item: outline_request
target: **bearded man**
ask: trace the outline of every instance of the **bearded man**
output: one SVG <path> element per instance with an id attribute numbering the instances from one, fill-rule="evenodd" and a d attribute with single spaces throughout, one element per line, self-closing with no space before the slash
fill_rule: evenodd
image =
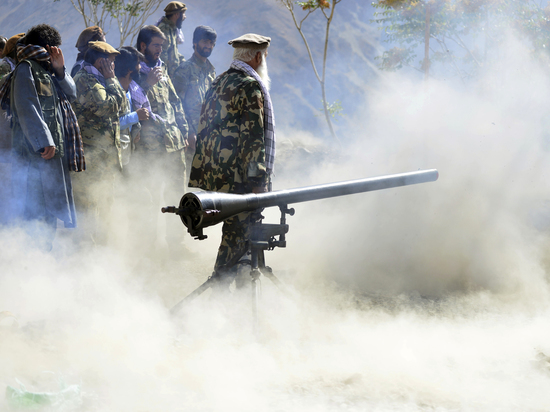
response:
<path id="1" fill-rule="evenodd" d="M 14 71 L 8 75 L 0 92 L 2 106 L 8 110 L 12 117 L 12 171 L 13 211 L 15 216 L 29 222 L 30 234 L 37 245 L 45 250 L 51 250 L 56 231 L 58 219 L 63 221 L 66 227 L 74 227 L 76 223 L 75 211 L 69 170 L 82 171 L 85 167 L 78 123 L 69 101 L 76 99 L 76 87 L 70 75 L 65 71 L 63 54 L 60 48 L 61 36 L 55 28 L 45 24 L 41 24 L 30 29 L 22 41 L 16 45 L 18 63 Z"/>
<path id="2" fill-rule="evenodd" d="M 158 28 L 162 31 L 166 39 L 163 45 L 163 50 L 160 58 L 166 63 L 168 70 L 168 74 L 172 76 L 176 68 L 185 60 L 183 55 L 178 52 L 178 45 L 184 43 L 184 37 L 181 28 L 182 24 L 186 17 L 186 12 L 187 8 L 185 4 L 177 1 L 172 1 L 164 8 L 165 16 L 162 17 L 157 24 Z"/>
<path id="3" fill-rule="evenodd" d="M 188 136 L 188 142 L 186 163 L 190 165 L 194 154 L 196 138 L 201 110 L 202 105 L 204 101 L 206 93 L 214 80 L 216 76 L 215 69 L 208 59 L 212 52 L 216 42 L 217 34 L 211 27 L 205 26 L 198 26 L 195 30 L 193 36 L 193 46 L 194 52 L 192 56 L 189 60 L 185 61 L 176 69 L 172 79 L 175 89 L 182 103 L 184 113 L 189 127 Z"/>
<path id="4" fill-rule="evenodd" d="M 234 48 L 233 61 L 229 69 L 218 77 L 207 92 L 200 119 L 195 154 L 192 165 L 189 186 L 211 191 L 242 194 L 247 193 L 261 193 L 270 190 L 271 176 L 274 167 L 275 149 L 274 117 L 269 91 L 270 82 L 267 72 L 266 59 L 270 38 L 255 34 L 247 34 L 229 42 Z M 237 288 L 243 287 L 250 282 L 249 271 L 239 270 L 239 263 L 248 251 L 249 226 L 257 218 L 256 214 L 246 212 L 225 220 L 222 230 L 222 239 L 215 265 L 215 271 L 223 287 L 228 286 L 235 277 Z"/>
<path id="5" fill-rule="evenodd" d="M 164 182 L 164 198 L 171 202 L 178 201 L 185 190 L 186 168 L 184 150 L 187 145 L 187 125 L 180 100 L 169 77 L 165 64 L 160 57 L 165 37 L 158 27 L 150 25 L 142 28 L 139 32 L 136 45 L 139 52 L 145 56 L 145 60 L 141 66 L 138 83 L 145 92 L 151 106 L 150 120 L 141 121 L 141 134 L 134 156 L 135 161 L 132 173 L 151 195 L 147 199 L 143 199 L 142 206 L 148 205 L 148 211 L 144 211 L 143 230 L 149 230 L 142 235 L 148 239 L 156 239 L 161 190 Z M 166 241 L 172 252 L 181 254 L 181 244 L 185 234 L 175 225 L 166 224 Z"/>

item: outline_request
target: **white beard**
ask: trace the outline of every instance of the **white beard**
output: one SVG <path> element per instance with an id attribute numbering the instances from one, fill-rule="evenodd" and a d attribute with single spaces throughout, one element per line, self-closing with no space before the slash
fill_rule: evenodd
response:
<path id="1" fill-rule="evenodd" d="M 270 90 L 270 85 L 271 81 L 268 72 L 268 70 L 265 56 L 264 58 L 263 56 L 262 61 L 256 70 L 256 71 L 262 80 L 265 86 L 268 91 Z"/>

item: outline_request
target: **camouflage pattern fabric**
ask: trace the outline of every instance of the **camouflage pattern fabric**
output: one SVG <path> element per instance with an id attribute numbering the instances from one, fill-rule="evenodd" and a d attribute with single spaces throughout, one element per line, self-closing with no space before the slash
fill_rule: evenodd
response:
<path id="1" fill-rule="evenodd" d="M 160 116 L 163 120 L 152 119 L 142 122 L 141 137 L 138 144 L 145 150 L 155 152 L 172 152 L 184 149 L 187 144 L 186 140 L 188 127 L 183 111 L 180 100 L 176 93 L 170 78 L 167 73 L 166 65 L 162 63 L 163 79 L 151 87 L 147 82 L 147 76 L 140 72 L 139 83 L 146 93 L 151 105 L 152 112 Z"/>
<path id="2" fill-rule="evenodd" d="M 196 150 L 191 169 L 189 186 L 211 191 L 235 193 L 250 193 L 254 187 L 266 187 L 269 182 L 269 175 L 266 170 L 265 157 L 263 98 L 259 84 L 255 79 L 236 69 L 231 69 L 218 77 L 207 92 L 200 118 Z"/>
<path id="3" fill-rule="evenodd" d="M 74 79 L 77 90 L 77 99 L 72 103 L 73 109 L 78 118 L 83 142 L 85 146 L 91 146 L 110 154 L 118 159 L 120 169 L 122 168 L 119 119 L 129 108 L 125 93 L 116 77 L 105 79 L 105 86 L 102 85 L 96 77 L 82 69 L 75 75 Z"/>
<path id="4" fill-rule="evenodd" d="M 217 78 L 207 92 L 201 114 L 197 137 L 197 145 L 191 171 L 189 186 L 201 188 L 205 190 L 234 193 L 251 193 L 253 188 L 268 186 L 269 178 L 265 165 L 265 154 L 263 98 L 259 84 L 255 79 L 236 69 L 230 69 Z M 225 221 L 222 230 L 222 238 L 215 265 L 216 273 L 229 273 L 240 257 L 248 250 L 249 229 L 255 214 L 249 213 L 242 213 Z"/>
<path id="5" fill-rule="evenodd" d="M 222 239 L 218 251 L 218 253 L 214 268 L 215 271 L 222 270 L 229 271 L 248 250 L 248 240 L 250 233 L 250 227 L 252 223 L 252 212 L 244 212 L 225 220 L 222 229 Z"/>
<path id="6" fill-rule="evenodd" d="M 171 77 L 175 70 L 185 59 L 183 55 L 179 53 L 177 41 L 177 29 L 175 24 L 164 16 L 158 25 L 158 27 L 166 37 L 166 41 L 164 43 L 160 58 L 167 64 L 169 74 Z"/>
<path id="7" fill-rule="evenodd" d="M 201 108 L 208 90 L 216 76 L 214 67 L 207 58 L 205 64 L 194 55 L 189 60 L 185 61 L 179 65 L 172 76 L 172 80 L 176 91 L 181 100 L 186 119 L 188 123 L 190 133 L 197 134 Z"/>

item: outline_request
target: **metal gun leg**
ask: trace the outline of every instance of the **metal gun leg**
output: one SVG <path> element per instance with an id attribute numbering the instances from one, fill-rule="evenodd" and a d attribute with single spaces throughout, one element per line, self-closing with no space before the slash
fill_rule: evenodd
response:
<path id="1" fill-rule="evenodd" d="M 251 294 L 253 331 L 256 336 L 259 332 L 259 316 L 258 312 L 259 304 L 259 286 L 259 278 L 261 274 L 259 267 L 259 255 L 258 249 L 252 247 L 251 254 Z"/>
<path id="2" fill-rule="evenodd" d="M 207 279 L 208 280 L 180 301 L 170 309 L 170 315 L 176 315 L 186 303 L 190 302 L 201 294 L 219 280 L 213 275 Z"/>
<path id="3" fill-rule="evenodd" d="M 264 276 L 272 281 L 276 286 L 279 290 L 285 293 L 289 293 L 286 287 L 274 274 L 272 268 L 265 265 L 265 255 L 263 249 L 259 251 L 258 262 L 259 260 L 259 267 L 261 268 L 261 272 Z"/>

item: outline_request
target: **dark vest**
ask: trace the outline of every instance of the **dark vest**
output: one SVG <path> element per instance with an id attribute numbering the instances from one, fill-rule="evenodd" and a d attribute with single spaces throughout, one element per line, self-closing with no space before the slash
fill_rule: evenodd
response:
<path id="1" fill-rule="evenodd" d="M 48 127 L 52 136 L 54 144 L 56 148 L 55 158 L 60 158 L 64 156 L 63 126 L 59 121 L 59 114 L 60 102 L 54 81 L 50 73 L 43 68 L 40 64 L 33 60 L 22 60 L 19 64 L 26 62 L 30 64 L 33 77 L 44 120 Z M 13 149 L 20 154 L 27 153 L 36 155 L 40 155 L 32 147 L 27 140 L 23 138 L 23 132 L 16 112 L 14 109 L 12 98 L 12 104 L 11 111 L 13 115 L 12 138 Z M 13 89 L 13 78 L 11 88 Z M 20 138 L 15 138 L 18 134 Z"/>

